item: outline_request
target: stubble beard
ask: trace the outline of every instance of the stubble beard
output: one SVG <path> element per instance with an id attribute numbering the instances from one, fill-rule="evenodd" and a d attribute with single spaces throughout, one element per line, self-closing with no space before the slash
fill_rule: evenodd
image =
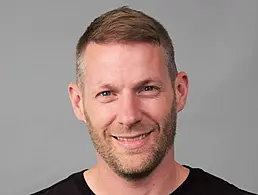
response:
<path id="1" fill-rule="evenodd" d="M 103 136 L 100 136 L 98 130 L 94 128 L 88 115 L 84 108 L 85 119 L 87 122 L 88 130 L 94 146 L 96 150 L 100 156 L 113 171 L 122 178 L 128 181 L 134 181 L 143 179 L 150 175 L 158 166 L 171 148 L 173 146 L 176 133 L 176 127 L 177 119 L 176 106 L 174 102 L 169 112 L 165 118 L 163 124 L 164 127 L 162 128 L 158 125 L 153 125 L 149 130 L 162 131 L 161 136 L 156 140 L 156 144 L 147 150 L 142 152 L 148 152 L 148 156 L 139 167 L 135 168 L 129 168 L 129 165 L 124 163 L 116 153 L 109 143 L 106 142 L 103 138 Z M 141 152 L 139 148 L 138 152 Z"/>

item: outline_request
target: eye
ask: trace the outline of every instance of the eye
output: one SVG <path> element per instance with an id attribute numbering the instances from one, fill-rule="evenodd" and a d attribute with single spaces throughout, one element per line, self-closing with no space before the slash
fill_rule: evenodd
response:
<path id="1" fill-rule="evenodd" d="M 139 94 L 146 97 L 153 97 L 159 94 L 160 90 L 159 91 L 159 87 L 155 86 L 144 86 L 140 89 Z"/>
<path id="2" fill-rule="evenodd" d="M 150 91 L 154 90 L 154 86 L 145 86 L 143 89 L 143 91 Z"/>
<path id="3" fill-rule="evenodd" d="M 110 96 L 111 94 L 111 92 L 109 91 L 104 91 L 99 94 L 100 95 L 105 97 L 106 96 Z"/>
<path id="4" fill-rule="evenodd" d="M 110 91 L 106 90 L 108 91 L 103 91 L 97 94 L 96 98 L 99 102 L 104 103 L 108 103 L 113 101 L 117 99 L 117 98 L 116 94 L 112 91 Z"/>

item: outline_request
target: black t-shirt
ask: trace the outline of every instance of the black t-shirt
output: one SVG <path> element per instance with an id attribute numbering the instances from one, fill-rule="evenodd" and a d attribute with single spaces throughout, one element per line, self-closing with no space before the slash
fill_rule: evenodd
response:
<path id="1" fill-rule="evenodd" d="M 186 167 L 190 169 L 190 172 L 187 178 L 171 195 L 249 195 L 255 194 L 246 192 L 227 182 L 198 168 L 192 168 L 188 166 Z M 84 170 L 77 173 L 72 174 L 67 178 L 46 189 L 45 189 L 31 195 L 94 195 L 94 194 L 89 187 L 85 181 L 83 175 Z"/>

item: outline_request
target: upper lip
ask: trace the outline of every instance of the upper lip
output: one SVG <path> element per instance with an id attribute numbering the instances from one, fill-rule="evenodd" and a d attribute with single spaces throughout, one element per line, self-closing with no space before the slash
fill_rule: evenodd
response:
<path id="1" fill-rule="evenodd" d="M 151 131 L 149 132 L 143 133 L 135 135 L 111 135 L 114 137 L 125 138 L 129 138 L 127 139 L 138 137 L 142 135 L 149 134 L 153 131 Z"/>

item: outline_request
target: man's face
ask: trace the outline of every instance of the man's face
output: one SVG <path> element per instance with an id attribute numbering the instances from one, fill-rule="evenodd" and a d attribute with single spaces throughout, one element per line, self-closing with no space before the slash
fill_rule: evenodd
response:
<path id="1" fill-rule="evenodd" d="M 84 54 L 84 63 L 86 66 L 86 71 L 84 83 L 84 93 L 83 100 L 85 120 L 88 125 L 91 138 L 100 158 L 119 175 L 129 180 L 134 179 L 141 178 L 149 174 L 156 168 L 173 144 L 176 125 L 176 106 L 174 92 L 165 62 L 163 51 L 161 47 L 141 43 L 124 45 L 124 44 L 99 44 L 90 43 L 87 48 Z"/>

